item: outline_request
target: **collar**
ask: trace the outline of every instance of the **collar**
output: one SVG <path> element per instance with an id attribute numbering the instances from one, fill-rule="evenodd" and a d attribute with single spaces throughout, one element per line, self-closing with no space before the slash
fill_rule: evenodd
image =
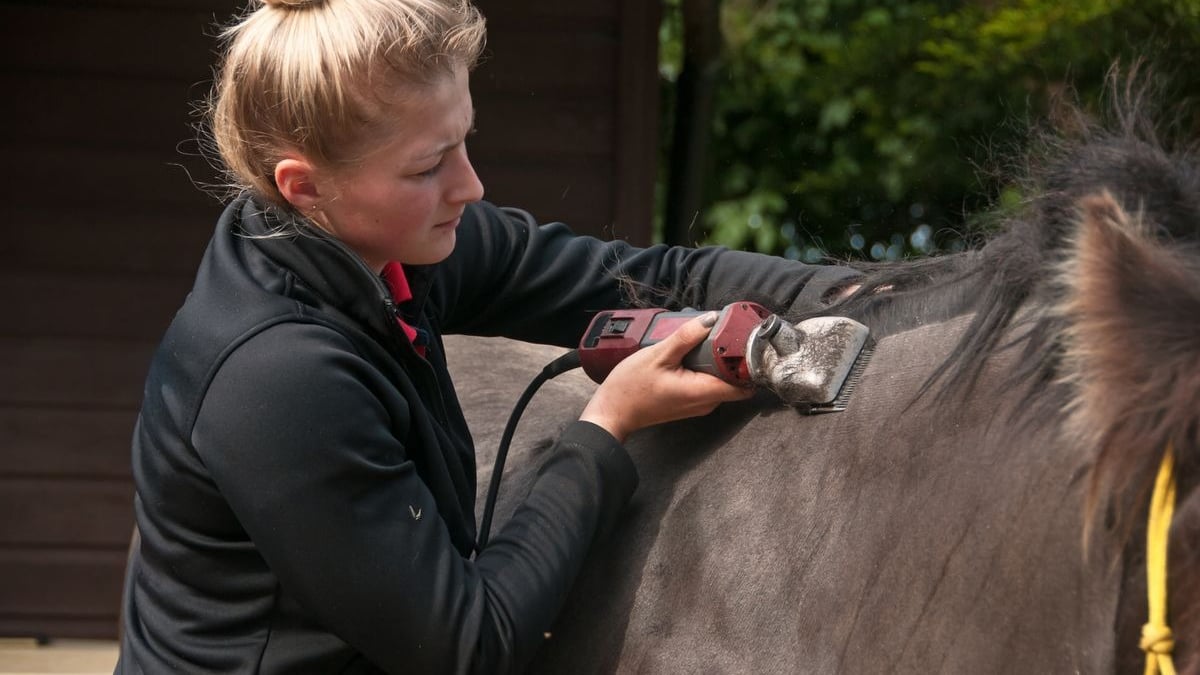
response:
<path id="1" fill-rule="evenodd" d="M 233 219 L 228 231 L 234 236 L 249 237 L 252 244 L 271 260 L 293 273 L 322 302 L 383 334 L 394 334 L 396 328 L 392 293 L 382 278 L 374 273 L 357 254 L 335 237 L 290 212 L 271 205 L 266 206 L 250 196 L 243 196 L 229 206 Z M 407 266 L 403 269 L 412 298 L 403 305 L 402 317 L 409 323 L 416 323 L 428 298 L 433 266 Z"/>
<path id="2" fill-rule="evenodd" d="M 403 310 L 409 302 L 413 300 L 413 295 L 402 264 L 395 261 L 389 261 L 384 265 L 380 275 L 391 292 L 392 297 L 397 308 L 396 319 L 398 324 L 418 354 L 424 358 L 428 341 L 427 332 L 417 328 L 405 321 L 405 314 Z"/>

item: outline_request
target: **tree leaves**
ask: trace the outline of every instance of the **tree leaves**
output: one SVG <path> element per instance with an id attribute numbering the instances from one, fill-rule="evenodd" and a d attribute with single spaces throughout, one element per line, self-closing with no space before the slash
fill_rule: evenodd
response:
<path id="1" fill-rule="evenodd" d="M 822 254 L 895 256 L 952 246 L 975 213 L 993 204 L 1008 187 L 988 169 L 1019 147 L 1028 122 L 1046 116 L 1056 96 L 1073 89 L 1086 104 L 1095 105 L 1107 67 L 1116 59 L 1196 56 L 1200 49 L 1200 0 L 915 0 L 726 0 L 721 17 L 725 51 L 712 136 L 713 167 L 705 188 L 707 205 L 692 232 L 706 241 L 811 259 Z M 670 13 L 679 11 L 679 0 L 669 0 L 662 34 L 665 78 L 676 75 L 681 23 Z M 1187 72 L 1182 92 L 1200 93 L 1196 76 Z"/>

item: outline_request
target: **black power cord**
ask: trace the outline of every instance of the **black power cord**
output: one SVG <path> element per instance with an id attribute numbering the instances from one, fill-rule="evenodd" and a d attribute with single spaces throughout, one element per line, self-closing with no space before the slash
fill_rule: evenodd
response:
<path id="1" fill-rule="evenodd" d="M 475 549 L 477 557 L 487 543 L 505 462 L 511 441 L 520 418 L 529 402 L 544 383 L 564 373 L 579 367 L 581 362 L 578 350 L 571 350 L 550 363 L 533 379 L 519 398 L 510 415 L 498 446 L 494 469 L 489 484 L 488 492 Z"/>

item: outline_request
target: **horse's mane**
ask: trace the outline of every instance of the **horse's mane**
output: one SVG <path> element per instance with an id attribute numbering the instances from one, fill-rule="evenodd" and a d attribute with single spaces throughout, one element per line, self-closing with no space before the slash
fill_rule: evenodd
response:
<path id="1" fill-rule="evenodd" d="M 923 388 L 940 396 L 960 394 L 974 386 L 987 358 L 1004 349 L 1020 349 L 1019 365 L 1006 383 L 1063 401 L 1068 392 L 1058 385 L 1064 317 L 1054 309 L 1062 303 L 1067 288 L 1058 274 L 1068 254 L 1083 198 L 1107 191 L 1129 212 L 1154 225 L 1158 238 L 1178 243 L 1200 240 L 1200 174 L 1195 147 L 1170 140 L 1180 132 L 1179 120 L 1159 121 L 1159 85 L 1136 67 L 1126 75 L 1115 67 L 1109 72 L 1106 113 L 1094 118 L 1077 105 L 1065 105 L 1056 125 L 1035 128 L 1022 159 L 1011 163 L 1020 169 L 1014 180 L 1025 200 L 1016 209 L 983 218 L 995 226 L 980 248 L 960 253 L 887 263 L 851 264 L 865 274 L 855 294 L 820 312 L 853 316 L 868 325 L 876 336 L 885 336 L 921 324 L 973 313 L 968 328 Z"/>

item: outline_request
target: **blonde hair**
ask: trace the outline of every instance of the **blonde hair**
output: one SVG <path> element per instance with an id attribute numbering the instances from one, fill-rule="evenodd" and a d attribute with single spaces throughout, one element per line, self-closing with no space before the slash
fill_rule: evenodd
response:
<path id="1" fill-rule="evenodd" d="M 209 130 L 231 187 L 236 191 L 250 190 L 278 205 L 289 206 L 274 183 L 274 165 L 290 153 L 298 153 L 318 166 L 334 166 L 354 161 L 373 140 L 372 134 L 389 116 L 389 107 L 402 95 L 452 74 L 457 67 L 474 68 L 485 40 L 485 21 L 469 0 L 255 0 L 240 19 L 221 33 L 225 51 L 207 108 Z"/>

